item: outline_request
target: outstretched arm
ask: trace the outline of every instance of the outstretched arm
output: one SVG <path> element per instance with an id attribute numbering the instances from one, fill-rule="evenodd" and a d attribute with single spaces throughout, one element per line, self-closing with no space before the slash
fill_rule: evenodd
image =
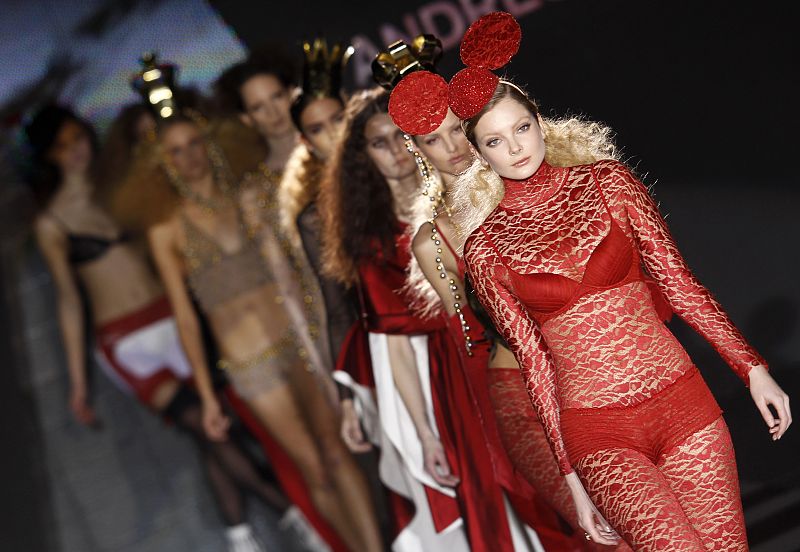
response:
<path id="1" fill-rule="evenodd" d="M 645 187 L 622 164 L 608 162 L 596 168 L 598 180 L 604 188 L 612 190 L 611 201 L 622 202 L 630 222 L 636 243 L 644 263 L 673 310 L 708 341 L 750 389 L 752 396 L 774 439 L 780 438 L 791 422 L 789 399 L 767 372 L 766 362 L 748 343 L 721 306 L 693 274 L 680 253 L 658 208 Z M 769 404 L 779 413 L 776 421 L 769 411 Z"/>

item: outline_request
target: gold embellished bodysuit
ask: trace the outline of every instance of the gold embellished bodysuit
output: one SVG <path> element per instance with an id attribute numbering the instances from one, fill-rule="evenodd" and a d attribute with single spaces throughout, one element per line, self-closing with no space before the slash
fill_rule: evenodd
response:
<path id="1" fill-rule="evenodd" d="M 227 252 L 213 239 L 183 214 L 182 219 L 185 236 L 184 254 L 188 270 L 188 282 L 200 306 L 210 323 L 221 353 L 220 367 L 227 372 L 238 393 L 246 399 L 255 397 L 286 381 L 289 368 L 304 365 L 304 351 L 300 345 L 284 305 L 284 299 L 272 273 L 264 262 L 258 241 L 248 234 L 240 220 L 241 244 L 237 251 Z"/>

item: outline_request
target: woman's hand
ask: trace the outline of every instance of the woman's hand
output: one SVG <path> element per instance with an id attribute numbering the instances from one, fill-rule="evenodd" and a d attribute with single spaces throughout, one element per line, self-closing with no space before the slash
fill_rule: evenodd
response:
<path id="1" fill-rule="evenodd" d="M 615 545 L 621 540 L 619 536 L 598 511 L 586 492 L 576 473 L 572 472 L 564 477 L 570 490 L 577 512 L 579 525 L 585 532 L 588 535 L 587 540 L 592 540 L 593 542 L 605 545 Z"/>
<path id="2" fill-rule="evenodd" d="M 439 484 L 446 487 L 454 487 L 461 481 L 456 476 L 452 474 L 443 448 L 439 439 L 432 433 L 427 433 L 420 439 L 423 449 L 424 467 L 427 473 Z"/>
<path id="3" fill-rule="evenodd" d="M 70 394 L 69 405 L 73 415 L 76 420 L 83 425 L 88 426 L 92 426 L 96 425 L 98 421 L 94 410 L 88 403 L 86 390 L 73 387 Z"/>
<path id="4" fill-rule="evenodd" d="M 370 451 L 373 445 L 365 439 L 357 412 L 356 412 L 354 403 L 352 399 L 345 399 L 341 401 L 342 418 L 341 427 L 341 437 L 344 442 L 350 451 L 354 453 L 362 453 Z"/>
<path id="5" fill-rule="evenodd" d="M 230 420 L 223 412 L 219 403 L 216 399 L 203 400 L 203 427 L 209 439 L 213 441 L 223 441 L 227 439 L 227 432 L 230 425 Z"/>
<path id="6" fill-rule="evenodd" d="M 792 422 L 789 397 L 769 374 L 764 366 L 754 366 L 749 373 L 749 385 L 751 395 L 756 405 L 768 427 L 773 440 L 780 439 Z M 778 416 L 776 420 L 769 408 L 770 404 L 774 408 Z"/>

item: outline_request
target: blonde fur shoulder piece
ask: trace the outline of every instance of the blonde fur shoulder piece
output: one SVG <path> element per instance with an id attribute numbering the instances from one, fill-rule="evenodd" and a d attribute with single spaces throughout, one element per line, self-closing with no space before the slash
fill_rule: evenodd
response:
<path id="1" fill-rule="evenodd" d="M 453 246 L 459 254 L 463 254 L 463 247 L 467 239 L 486 219 L 502 200 L 504 196 L 505 188 L 500 176 L 489 167 L 483 164 L 477 157 L 470 167 L 456 179 L 449 191 L 454 225 L 457 229 L 457 234 Z"/>
<path id="2" fill-rule="evenodd" d="M 545 146 L 545 160 L 551 165 L 559 167 L 569 167 L 593 163 L 606 159 L 619 160 L 619 152 L 614 143 L 612 129 L 604 124 L 577 117 L 543 118 L 542 123 Z M 467 239 L 480 226 L 503 199 L 505 187 L 501 177 L 477 158 L 467 171 L 460 175 L 450 190 L 454 222 L 459 231 L 455 246 L 460 255 Z"/>

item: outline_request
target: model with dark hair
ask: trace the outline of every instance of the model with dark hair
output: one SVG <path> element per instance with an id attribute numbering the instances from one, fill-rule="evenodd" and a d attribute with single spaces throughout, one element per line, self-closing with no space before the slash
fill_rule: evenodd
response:
<path id="1" fill-rule="evenodd" d="M 36 237 L 56 285 L 59 318 L 70 377 L 70 407 L 76 419 L 86 425 L 95 424 L 96 417 L 90 405 L 85 367 L 87 359 L 85 327 L 93 327 L 97 361 L 115 383 L 153 411 L 169 418 L 193 437 L 201 453 L 210 485 L 228 529 L 226 534 L 231 552 L 261 551 L 244 516 L 244 491 L 253 493 L 278 511 L 287 511 L 290 505 L 281 492 L 265 479 L 242 448 L 237 435 L 226 441 L 212 441 L 203 432 L 200 400 L 189 383 L 191 369 L 181 347 L 169 304 L 160 283 L 139 248 L 135 247 L 97 200 L 103 189 L 92 180 L 91 174 L 96 152 L 94 133 L 90 125 L 65 108 L 51 106 L 40 111 L 26 129 L 34 154 L 36 170 L 32 184 L 39 208 L 35 224 Z M 83 299 L 88 303 L 91 324 L 85 323 Z"/>
<path id="2" fill-rule="evenodd" d="M 290 112 L 293 123 L 300 134 L 300 141 L 288 161 L 278 192 L 282 226 L 292 241 L 299 241 L 318 279 L 324 300 L 328 332 L 330 366 L 335 365 L 344 337 L 358 314 L 354 293 L 334 280 L 323 275 L 321 270 L 320 223 L 317 208 L 317 197 L 326 161 L 332 156 L 345 121 L 344 98 L 341 89 L 342 72 L 349 56 L 349 50 L 337 44 L 329 48 L 325 40 L 318 39 L 304 43 L 305 60 L 302 88 L 291 104 Z"/>
<path id="3" fill-rule="evenodd" d="M 458 482 L 452 471 L 438 432 L 431 388 L 433 377 L 429 372 L 443 367 L 433 364 L 446 337 L 440 321 L 426 321 L 411 314 L 401 293 L 409 260 L 407 229 L 409 209 L 419 183 L 416 166 L 406 152 L 403 135 L 388 115 L 388 95 L 380 89 L 358 93 L 347 104 L 347 123 L 320 190 L 319 212 L 323 222 L 323 261 L 325 273 L 345 285 L 355 287 L 360 297 L 362 319 L 354 325 L 339 358 L 340 371 L 334 372 L 337 381 L 352 388 L 358 418 L 344 416 L 342 432 L 350 449 L 362 450 L 374 444 L 380 447 L 380 478 L 388 488 L 412 501 L 416 510 L 409 524 L 403 528 L 393 543 L 393 550 L 465 550 L 468 546 L 452 489 Z"/>
<path id="4" fill-rule="evenodd" d="M 223 110 L 236 114 L 244 124 L 253 129 L 262 137 L 267 148 L 267 154 L 263 162 L 268 175 L 276 183 L 285 167 L 289 157 L 298 142 L 298 134 L 292 122 L 290 111 L 293 91 L 297 83 L 296 69 L 289 56 L 279 46 L 271 45 L 250 55 L 246 60 L 227 69 L 214 84 L 218 101 Z"/>

